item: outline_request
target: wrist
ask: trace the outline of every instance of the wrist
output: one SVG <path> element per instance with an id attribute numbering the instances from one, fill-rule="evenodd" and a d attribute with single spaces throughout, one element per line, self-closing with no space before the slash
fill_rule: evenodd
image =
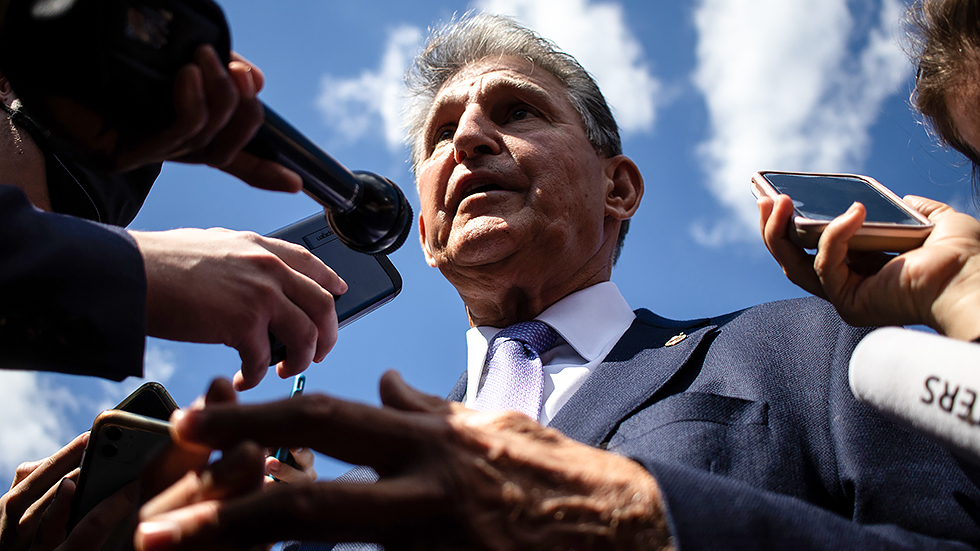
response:
<path id="1" fill-rule="evenodd" d="M 932 328 L 949 337 L 966 341 L 975 341 L 980 339 L 980 255 L 973 255 L 964 264 L 957 274 L 951 278 L 945 289 L 932 306 L 931 311 L 934 322 L 929 324 Z"/>

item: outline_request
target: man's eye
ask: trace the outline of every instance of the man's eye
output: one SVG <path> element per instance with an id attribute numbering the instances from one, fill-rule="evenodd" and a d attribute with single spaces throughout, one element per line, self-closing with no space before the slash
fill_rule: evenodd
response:
<path id="1" fill-rule="evenodd" d="M 448 140 L 452 140 L 455 134 L 455 129 L 451 127 L 444 127 L 439 129 L 434 133 L 432 143 L 437 144 Z"/>
<path id="2" fill-rule="evenodd" d="M 511 120 L 517 120 L 515 121 L 523 120 L 529 117 L 533 114 L 528 108 L 524 107 L 519 107 L 512 110 L 510 117 Z"/>

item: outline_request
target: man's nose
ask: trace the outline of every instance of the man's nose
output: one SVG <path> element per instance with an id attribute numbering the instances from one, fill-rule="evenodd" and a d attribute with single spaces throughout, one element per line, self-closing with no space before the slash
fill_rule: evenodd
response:
<path id="1" fill-rule="evenodd" d="M 471 159 L 480 155 L 494 155 L 501 152 L 500 135 L 496 127 L 491 120 L 484 115 L 480 109 L 472 109 L 464 113 L 459 122 L 453 140 L 455 160 L 457 164 L 462 163 L 467 157 Z"/>

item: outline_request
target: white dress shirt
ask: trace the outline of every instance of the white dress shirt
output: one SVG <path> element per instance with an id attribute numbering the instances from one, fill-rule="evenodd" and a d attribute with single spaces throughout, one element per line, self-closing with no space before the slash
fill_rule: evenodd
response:
<path id="1" fill-rule="evenodd" d="M 603 282 L 564 297 L 535 318 L 550 325 L 559 335 L 558 343 L 553 349 L 541 355 L 544 374 L 543 406 L 539 418 L 541 425 L 547 425 L 611 350 L 633 322 L 635 315 L 613 282 Z M 472 408 L 484 371 L 489 343 L 502 328 L 479 326 L 467 330 L 467 386 L 464 405 Z"/>

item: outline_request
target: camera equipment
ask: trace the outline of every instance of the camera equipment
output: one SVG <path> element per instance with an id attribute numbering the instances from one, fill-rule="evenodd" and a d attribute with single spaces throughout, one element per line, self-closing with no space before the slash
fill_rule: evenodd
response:
<path id="1" fill-rule="evenodd" d="M 227 64 L 230 56 L 230 32 L 221 8 L 211 0 L 0 0 L 0 69 L 10 81 L 27 109 L 50 128 L 54 101 L 67 99 L 95 113 L 132 140 L 159 132 L 175 121 L 173 93 L 177 70 L 192 60 L 194 51 L 202 44 L 211 44 Z M 245 151 L 276 161 L 302 175 L 305 192 L 325 208 L 328 221 L 342 243 L 355 250 L 371 254 L 387 254 L 402 246 L 411 228 L 412 210 L 402 191 L 388 179 L 368 172 L 352 173 L 328 155 L 265 105 L 266 121 Z"/>

